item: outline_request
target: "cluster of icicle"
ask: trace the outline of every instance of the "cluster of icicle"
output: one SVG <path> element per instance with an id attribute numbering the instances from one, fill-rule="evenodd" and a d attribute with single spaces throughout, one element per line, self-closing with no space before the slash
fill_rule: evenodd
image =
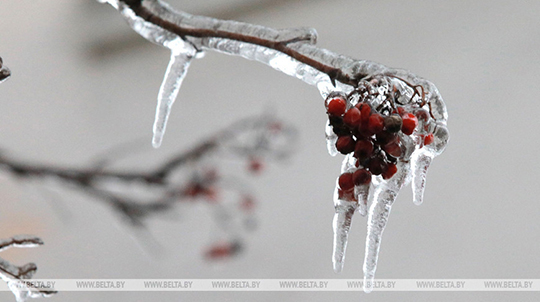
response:
<path id="1" fill-rule="evenodd" d="M 374 283 L 374 279 L 383 232 L 387 224 L 392 205 L 402 187 L 412 181 L 413 201 L 416 205 L 420 205 L 423 201 L 427 172 L 433 158 L 443 152 L 448 142 L 449 136 L 446 124 L 446 111 L 441 98 L 435 87 L 431 85 L 427 86 L 426 96 L 427 102 L 422 102 L 420 93 L 415 94 L 415 90 L 409 83 L 387 72 L 384 76 L 378 76 L 377 85 L 370 81 L 361 81 L 360 86 L 367 87 L 374 92 L 364 103 L 369 103 L 370 107 L 377 108 L 389 115 L 398 113 L 392 111 L 392 105 L 398 109 L 419 114 L 423 117 L 418 119 L 419 123 L 411 134 L 398 133 L 398 139 L 400 147 L 399 157 L 395 158 L 397 170 L 394 175 L 386 179 L 383 175 L 373 176 L 369 185 L 359 184 L 354 187 L 354 197 L 352 198 L 346 194 L 340 194 L 339 182 L 337 180 L 334 195 L 335 213 L 333 223 L 334 234 L 333 257 L 334 271 L 342 272 L 349 232 L 353 216 L 358 211 L 360 215 L 368 217 L 364 264 L 364 291 L 370 292 Z M 364 168 L 354 156 L 354 152 L 346 155 L 342 164 L 341 173 L 351 173 Z M 326 135 L 328 152 L 333 156 L 339 153 L 336 146 L 338 136 L 328 121 L 326 128 Z M 347 101 L 347 107 L 351 108 L 357 105 L 358 97 L 352 96 Z M 429 107 L 429 101 L 438 100 Z M 414 80 L 416 86 L 418 82 L 427 83 L 419 80 Z M 431 141 L 425 140 L 428 134 Z M 393 95 L 400 96 L 392 99 Z"/>
<path id="2" fill-rule="evenodd" d="M 431 82 L 416 76 L 405 70 L 389 68 L 380 64 L 363 60 L 357 60 L 315 46 L 317 34 L 315 30 L 310 28 L 299 28 L 278 30 L 256 25 L 192 15 L 172 8 L 166 3 L 159 0 L 144 0 L 141 5 L 151 13 L 182 28 L 221 31 L 230 32 L 277 42 L 288 41 L 287 46 L 307 57 L 340 70 L 351 78 L 356 78 L 355 75 L 384 75 L 400 79 L 412 85 L 421 85 L 425 92 L 425 100 L 429 107 L 435 142 L 429 147 L 420 148 L 414 135 L 408 150 L 407 157 L 399 158 L 397 174 L 387 180 L 377 177 L 371 184 L 374 188 L 370 197 L 370 202 L 365 202 L 369 209 L 362 209 L 358 204 L 340 200 L 336 194 L 335 203 L 336 214 L 334 221 L 334 269 L 338 272 L 342 270 L 349 228 L 353 214 L 358 210 L 363 215 L 368 215 L 368 230 L 364 268 L 365 281 L 373 280 L 382 236 L 393 203 L 400 189 L 412 180 L 415 204 L 421 204 L 427 170 L 433 158 L 443 151 L 448 140 L 448 132 L 446 127 L 447 115 L 445 104 L 437 89 Z M 330 79 L 328 75 L 279 51 L 258 45 L 229 39 L 213 37 L 181 37 L 141 18 L 127 5 L 122 0 L 97 0 L 109 3 L 121 13 L 135 31 L 148 40 L 171 50 L 171 58 L 158 95 L 158 101 L 153 131 L 153 147 L 159 147 L 162 141 L 168 116 L 192 59 L 202 57 L 202 50 L 209 49 L 231 55 L 235 55 L 266 64 L 277 70 L 317 87 L 324 99 L 332 92 L 350 93 L 355 87 Z M 335 137 L 327 130 L 327 136 L 330 155 L 335 155 Z M 350 157 L 346 157 L 343 162 L 343 171 L 350 165 Z M 366 292 L 371 291 L 370 282 L 364 282 Z"/>

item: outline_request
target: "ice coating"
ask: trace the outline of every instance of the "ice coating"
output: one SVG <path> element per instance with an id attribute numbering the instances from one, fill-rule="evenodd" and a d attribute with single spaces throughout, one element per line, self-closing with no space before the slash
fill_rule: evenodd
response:
<path id="1" fill-rule="evenodd" d="M 198 32 L 181 37 L 139 17 L 130 6 L 119 0 L 97 0 L 101 2 L 107 2 L 120 11 L 124 17 L 135 31 L 153 43 L 172 49 L 181 49 L 190 44 L 198 50 L 209 49 L 232 55 L 240 56 L 266 64 L 273 68 L 317 87 L 324 98 L 333 90 L 350 92 L 353 87 L 332 79 L 325 73 L 301 62 L 282 52 L 262 45 L 236 40 L 239 36 L 253 37 L 263 41 L 259 44 L 272 45 L 279 42 L 287 46 L 289 50 L 295 51 L 303 56 L 320 62 L 330 67 L 341 70 L 350 78 L 359 80 L 366 76 L 376 74 L 384 74 L 398 76 L 416 85 L 421 85 L 426 89 L 427 98 L 432 106 L 432 112 L 436 120 L 445 123 L 447 118 L 445 106 L 436 88 L 432 83 L 416 76 L 405 70 L 393 69 L 374 62 L 363 60 L 357 60 L 315 46 L 317 35 L 314 29 L 306 28 L 299 28 L 278 30 L 266 27 L 233 21 L 221 20 L 203 16 L 198 16 L 175 10 L 165 3 L 158 0 L 148 0 L 142 1 L 142 7 L 148 12 L 189 32 L 193 29 L 208 31 L 204 36 L 200 36 Z"/>
<path id="2" fill-rule="evenodd" d="M 5 250 L 13 247 L 20 248 L 31 248 L 36 247 L 43 244 L 43 242 L 40 238 L 30 235 L 17 235 L 7 239 L 0 239 L 0 251 L 4 251 Z"/>
<path id="3" fill-rule="evenodd" d="M 153 130 L 154 134 L 152 143 L 155 148 L 160 146 L 166 126 L 171 107 L 178 93 L 182 81 L 186 74 L 190 62 L 200 49 L 207 48 L 226 53 L 240 56 L 265 63 L 289 75 L 297 74 L 300 78 L 305 77 L 308 82 L 314 85 L 321 81 L 321 77 L 327 76 L 316 71 L 307 69 L 296 61 L 281 53 L 272 49 L 256 45 L 223 38 L 215 38 L 181 37 L 139 17 L 130 6 L 121 1 L 115 0 L 97 0 L 101 3 L 106 2 L 118 9 L 134 30 L 142 36 L 151 42 L 169 48 L 173 52 L 158 95 L 158 102 Z M 315 44 L 317 35 L 316 30 L 309 28 L 298 28 L 277 30 L 255 25 L 233 21 L 220 20 L 202 16 L 195 16 L 180 11 L 176 11 L 164 2 L 156 0 L 143 1 L 144 8 L 165 20 L 186 28 L 195 28 L 232 33 L 238 33 L 279 43 L 296 44 Z M 312 79 L 313 75 L 317 79 Z"/>

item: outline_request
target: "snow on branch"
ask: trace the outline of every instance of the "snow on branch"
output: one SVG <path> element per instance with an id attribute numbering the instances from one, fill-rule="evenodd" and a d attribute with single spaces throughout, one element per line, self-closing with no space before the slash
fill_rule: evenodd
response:
<path id="1" fill-rule="evenodd" d="M 448 142 L 447 115 L 445 103 L 434 84 L 406 70 L 391 68 L 375 62 L 354 59 L 316 46 L 317 35 L 314 29 L 300 28 L 278 30 L 257 25 L 193 15 L 174 9 L 161 0 L 97 0 L 109 3 L 119 11 L 135 31 L 148 40 L 171 50 L 171 58 L 159 93 L 154 128 L 153 146 L 158 148 L 162 141 L 168 116 L 191 61 L 207 49 L 238 56 L 266 64 L 277 70 L 317 87 L 323 98 L 328 117 L 326 129 L 327 147 L 331 155 L 344 154 L 341 173 L 336 182 L 334 198 L 335 211 L 334 222 L 334 271 L 342 271 L 349 231 L 354 213 L 358 211 L 363 216 L 368 215 L 368 230 L 364 263 L 364 288 L 366 292 L 371 291 L 382 237 L 392 205 L 402 187 L 412 182 L 414 204 L 422 204 L 427 172 L 434 157 L 442 154 Z"/>

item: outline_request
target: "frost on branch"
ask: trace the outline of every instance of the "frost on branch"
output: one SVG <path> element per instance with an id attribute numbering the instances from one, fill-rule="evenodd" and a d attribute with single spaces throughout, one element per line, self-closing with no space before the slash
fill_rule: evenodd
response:
<path id="1" fill-rule="evenodd" d="M 30 298 L 49 297 L 57 292 L 52 289 L 36 288 L 30 280 L 38 268 L 34 263 L 28 263 L 22 266 L 16 266 L 1 258 L 0 259 L 0 278 L 5 281 L 10 289 L 16 297 L 17 302 L 23 302 Z M 19 248 L 29 248 L 38 246 L 43 244 L 40 238 L 28 235 L 20 235 L 7 239 L 0 239 L 0 252 L 12 247 Z"/>

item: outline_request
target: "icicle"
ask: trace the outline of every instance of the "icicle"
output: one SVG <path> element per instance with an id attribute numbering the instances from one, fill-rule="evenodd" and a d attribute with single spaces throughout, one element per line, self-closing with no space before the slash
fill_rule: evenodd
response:
<path id="1" fill-rule="evenodd" d="M 338 136 L 334 133 L 329 121 L 328 120 L 325 129 L 325 134 L 327 146 L 328 153 L 332 156 L 336 156 L 338 154 L 338 150 L 336 148 L 336 143 Z"/>
<path id="2" fill-rule="evenodd" d="M 414 204 L 418 205 L 422 204 L 425 187 L 427 172 L 433 158 L 433 156 L 427 152 L 418 152 L 418 154 L 413 154 L 412 159 L 412 184 L 413 200 Z"/>
<path id="3" fill-rule="evenodd" d="M 369 210 L 364 263 L 363 267 L 364 275 L 364 292 L 371 292 L 373 288 L 373 284 L 383 232 L 387 224 L 391 208 L 402 186 L 409 180 L 410 170 L 409 163 L 400 162 L 398 165 L 398 171 L 390 180 L 381 182 L 376 188 L 371 206 Z"/>
<path id="4" fill-rule="evenodd" d="M 154 148 L 158 148 L 161 144 L 166 127 L 167 121 L 173 104 L 176 98 L 181 85 L 192 59 L 194 58 L 196 52 L 193 47 L 189 48 L 182 48 L 178 51 L 172 50 L 170 60 L 161 86 L 159 91 L 155 119 L 153 127 L 153 137 L 152 144 Z"/>
<path id="5" fill-rule="evenodd" d="M 352 221 L 353 216 L 358 207 L 358 202 L 355 197 L 355 193 L 350 191 L 346 192 L 341 191 L 339 187 L 339 177 L 337 177 L 333 200 L 334 201 L 335 213 L 333 221 L 334 240 L 333 241 L 333 263 L 334 271 L 337 273 L 342 272 L 348 239 L 348 235 Z M 355 165 L 356 159 L 350 154 L 343 159 L 341 169 L 341 173 L 353 173 L 356 169 Z"/>
<path id="6" fill-rule="evenodd" d="M 362 216 L 366 216 L 367 212 L 367 208 L 369 193 L 370 186 L 368 183 L 367 185 L 363 185 L 355 186 L 355 195 L 358 201 L 359 206 L 358 209 L 361 215 Z"/>
<path id="7" fill-rule="evenodd" d="M 334 240 L 333 241 L 333 267 L 335 272 L 337 273 L 342 272 L 348 239 L 348 235 L 352 221 L 352 218 L 358 206 L 358 202 L 349 202 L 337 199 L 335 200 L 335 213 L 333 221 Z"/>

